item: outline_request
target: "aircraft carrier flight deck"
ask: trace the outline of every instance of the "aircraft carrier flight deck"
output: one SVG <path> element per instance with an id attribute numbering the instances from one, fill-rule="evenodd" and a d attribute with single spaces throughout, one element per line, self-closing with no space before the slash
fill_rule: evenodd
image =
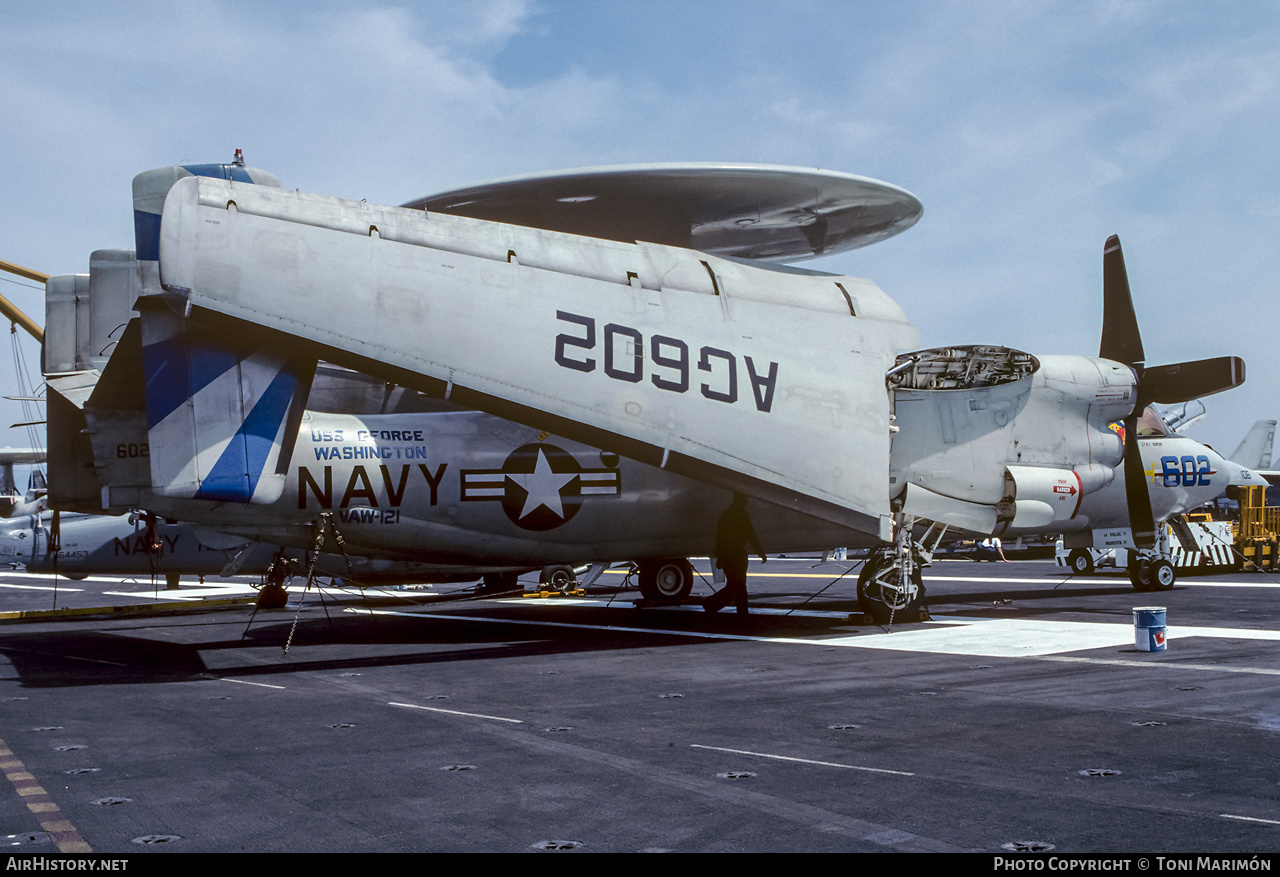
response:
<path id="1" fill-rule="evenodd" d="M 476 595 L 470 585 L 305 595 L 295 583 L 286 608 L 255 611 L 248 580 L 185 580 L 176 592 L 149 581 L 0 574 L 0 758 L 5 764 L 0 826 L 11 852 L 157 853 L 174 852 L 850 852 L 1265 853 L 1280 848 L 1280 578 L 1259 572 L 1181 578 L 1170 592 L 1136 593 L 1122 571 L 1073 577 L 1050 561 L 937 561 L 925 573 L 931 617 L 876 626 L 860 616 L 855 591 L 858 561 L 773 557 L 750 567 L 751 617 L 706 613 L 697 605 L 637 608 L 620 572 L 607 573 L 582 596 Z M 1167 650 L 1135 648 L 1134 607 L 1166 608 Z M 694 596 L 709 594 L 710 570 L 702 559 Z"/>

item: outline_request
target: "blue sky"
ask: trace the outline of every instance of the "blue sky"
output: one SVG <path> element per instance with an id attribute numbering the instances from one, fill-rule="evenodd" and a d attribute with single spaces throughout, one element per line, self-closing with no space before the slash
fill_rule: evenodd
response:
<path id="1" fill-rule="evenodd" d="M 1246 386 L 1206 401 L 1210 415 L 1190 433 L 1229 453 L 1255 418 L 1280 416 L 1280 364 L 1272 354 L 1280 242 L 1280 5 L 1270 2 L 740 2 L 469 2 L 461 3 L 55 2 L 0 5 L 0 105 L 4 159 L 1 258 L 53 273 L 85 272 L 92 249 L 132 246 L 130 180 L 142 170 L 171 164 L 228 160 L 236 147 L 290 187 L 390 204 L 480 180 L 558 168 L 653 161 L 735 161 L 817 166 L 884 179 L 912 191 L 926 206 L 921 222 L 899 239 L 807 265 L 871 278 L 901 303 L 920 329 L 924 346 L 993 342 L 1039 353 L 1097 354 L 1102 250 L 1107 234 L 1121 234 L 1149 361 L 1158 363 L 1235 353 L 1249 364 Z M 37 315 L 43 311 L 39 292 L 3 281 L 0 291 Z M 6 401 L 0 417 L 22 416 Z"/>

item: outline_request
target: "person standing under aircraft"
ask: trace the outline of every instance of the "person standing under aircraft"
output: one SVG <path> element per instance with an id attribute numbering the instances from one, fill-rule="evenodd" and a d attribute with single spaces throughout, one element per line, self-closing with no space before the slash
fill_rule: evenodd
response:
<path id="1" fill-rule="evenodd" d="M 746 588 L 746 579 L 749 560 L 748 548 L 754 548 L 763 564 L 768 560 L 751 522 L 746 506 L 746 497 L 736 492 L 730 505 L 720 516 L 717 527 L 716 542 L 716 565 L 725 572 L 726 586 L 703 601 L 705 611 L 713 613 L 724 607 L 731 599 L 735 602 L 739 616 L 748 616 L 748 596 Z"/>

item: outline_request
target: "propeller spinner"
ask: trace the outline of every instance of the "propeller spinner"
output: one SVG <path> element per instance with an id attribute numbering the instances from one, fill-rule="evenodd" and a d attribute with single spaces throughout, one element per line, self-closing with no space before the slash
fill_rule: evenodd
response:
<path id="1" fill-rule="evenodd" d="M 1137 391 L 1133 410 L 1124 420 L 1124 460 L 1126 496 L 1134 544 L 1148 550 L 1155 543 L 1155 526 L 1145 474 L 1137 439 L 1137 424 L 1142 411 L 1151 403 L 1169 404 L 1187 401 L 1226 390 L 1243 383 L 1245 376 L 1243 359 L 1233 356 L 1147 367 L 1119 238 L 1114 235 L 1107 239 L 1104 249 L 1103 278 L 1104 315 L 1099 357 L 1127 364 L 1134 371 Z"/>

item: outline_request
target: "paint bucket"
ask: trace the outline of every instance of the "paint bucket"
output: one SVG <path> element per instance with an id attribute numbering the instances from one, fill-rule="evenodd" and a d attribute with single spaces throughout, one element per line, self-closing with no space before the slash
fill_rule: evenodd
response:
<path id="1" fill-rule="evenodd" d="M 1140 607 L 1133 609 L 1136 648 L 1141 651 L 1162 651 L 1166 649 L 1166 607 Z"/>

